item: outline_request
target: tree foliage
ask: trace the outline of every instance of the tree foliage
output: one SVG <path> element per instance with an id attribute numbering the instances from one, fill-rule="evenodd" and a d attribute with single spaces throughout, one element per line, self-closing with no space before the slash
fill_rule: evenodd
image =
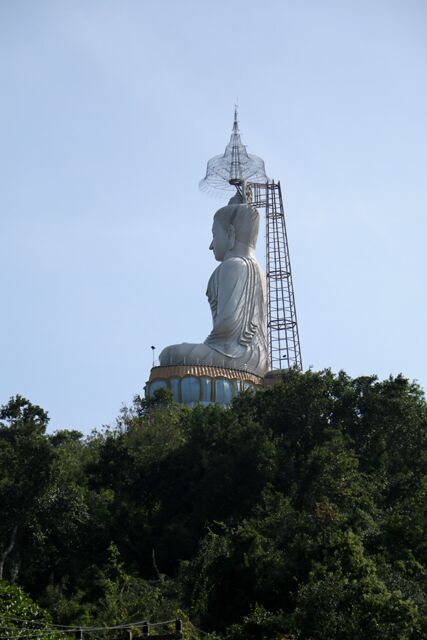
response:
<path id="1" fill-rule="evenodd" d="M 198 637 L 197 627 L 232 640 L 360 640 L 364 639 L 417 640 L 427 637 L 427 407 L 422 390 L 401 375 L 381 382 L 372 376 L 352 379 L 343 372 L 287 371 L 279 385 L 239 396 L 230 410 L 214 406 L 189 409 L 174 404 L 167 392 L 147 401 L 137 396 L 132 406 L 122 410 L 116 425 L 85 438 L 75 430 L 46 435 L 47 414 L 18 395 L 0 410 L 0 548 L 5 578 L 23 587 L 59 624 L 108 625 L 144 619 L 158 620 L 183 617 L 188 637 Z"/>
<path id="2" fill-rule="evenodd" d="M 11 585 L 2 580 L 0 583 L 0 637 L 11 639 L 22 637 L 36 637 L 42 640 L 59 640 L 59 635 L 51 628 L 51 619 L 49 613 L 36 604 L 22 589 L 14 585 Z"/>

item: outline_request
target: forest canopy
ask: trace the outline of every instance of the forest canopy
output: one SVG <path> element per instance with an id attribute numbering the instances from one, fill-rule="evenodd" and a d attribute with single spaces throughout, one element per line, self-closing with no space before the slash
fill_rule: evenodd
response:
<path id="1" fill-rule="evenodd" d="M 88 438 L 70 429 L 47 434 L 48 412 L 17 395 L 0 409 L 0 636 L 18 638 L 20 629 L 36 629 L 37 638 L 63 638 L 65 626 L 102 628 L 141 620 L 160 621 L 182 618 L 185 637 L 197 639 L 204 632 L 226 640 L 411 640 L 427 638 L 427 406 L 421 387 L 400 375 L 380 382 L 375 376 L 352 378 L 343 373 L 288 370 L 277 386 L 242 394 L 229 409 L 213 406 L 188 409 L 175 403 L 165 390 L 149 401 L 136 396 L 132 405 L 122 410 L 114 426 L 93 432 Z M 113 631 L 101 631 L 91 637 L 116 638 Z M 141 634 L 141 627 L 134 627 L 134 638 Z"/>

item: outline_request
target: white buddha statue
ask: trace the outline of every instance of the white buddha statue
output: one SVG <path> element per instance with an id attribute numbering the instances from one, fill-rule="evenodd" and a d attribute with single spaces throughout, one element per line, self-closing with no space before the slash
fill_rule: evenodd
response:
<path id="1" fill-rule="evenodd" d="M 212 274 L 208 283 L 207 294 L 212 313 L 213 327 L 211 333 L 202 344 L 183 343 L 167 347 L 160 353 L 160 365 L 205 365 L 245 370 L 260 376 L 264 376 L 268 368 L 266 328 L 266 301 L 264 276 L 255 255 L 255 250 L 259 225 L 259 215 L 257 210 L 249 205 L 236 202 L 239 198 L 233 197 L 229 204 L 216 212 L 212 229 L 213 239 L 210 246 L 217 261 L 221 263 Z"/>

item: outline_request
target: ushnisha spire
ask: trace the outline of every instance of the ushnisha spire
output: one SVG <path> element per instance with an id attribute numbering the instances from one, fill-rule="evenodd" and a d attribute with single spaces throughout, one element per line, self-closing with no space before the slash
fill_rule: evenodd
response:
<path id="1" fill-rule="evenodd" d="M 199 186 L 202 191 L 221 190 L 231 190 L 247 181 L 266 183 L 268 180 L 265 170 L 264 161 L 257 156 L 248 153 L 241 140 L 241 135 L 239 129 L 238 120 L 237 105 L 235 105 L 234 118 L 233 126 L 230 140 L 225 150 L 224 154 L 215 156 L 208 161 L 206 173 L 205 177 L 200 181 Z"/>

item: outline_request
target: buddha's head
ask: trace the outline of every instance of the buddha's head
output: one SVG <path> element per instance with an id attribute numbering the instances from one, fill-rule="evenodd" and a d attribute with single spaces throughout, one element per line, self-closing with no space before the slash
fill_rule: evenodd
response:
<path id="1" fill-rule="evenodd" d="M 212 229 L 213 239 L 209 249 L 213 250 L 216 260 L 222 261 L 227 253 L 235 249 L 239 249 L 245 254 L 255 250 L 258 235 L 259 223 L 259 213 L 255 208 L 247 204 L 229 204 L 216 212 Z"/>

